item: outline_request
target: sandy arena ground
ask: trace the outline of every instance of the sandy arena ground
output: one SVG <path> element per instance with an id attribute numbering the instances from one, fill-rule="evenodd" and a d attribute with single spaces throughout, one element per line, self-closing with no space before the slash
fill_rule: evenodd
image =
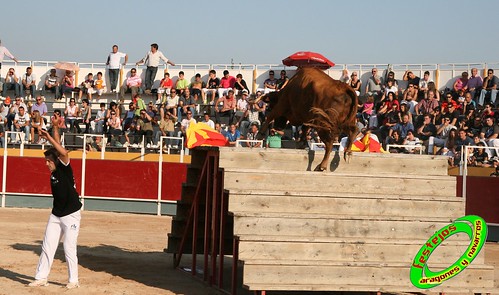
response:
<path id="1" fill-rule="evenodd" d="M 0 208 L 0 294 L 10 295 L 27 294 L 92 294 L 120 295 L 129 294 L 219 294 L 200 282 L 172 268 L 171 254 L 166 254 L 162 251 L 166 246 L 167 237 L 171 224 L 171 217 L 162 217 L 147 215 L 83 211 L 82 221 L 78 244 L 80 288 L 67 291 L 64 287 L 67 282 L 67 267 L 64 261 L 62 245 L 58 248 L 49 279 L 50 286 L 31 289 L 25 285 L 33 279 L 38 261 L 43 237 L 50 210 L 40 209 Z"/>
<path id="2" fill-rule="evenodd" d="M 119 295 L 130 294 L 178 294 L 201 295 L 220 294 L 202 283 L 179 271 L 173 269 L 171 255 L 163 253 L 167 240 L 167 234 L 170 230 L 171 217 L 134 214 L 99 212 L 83 211 L 82 222 L 78 245 L 79 267 L 81 288 L 67 291 L 64 287 L 67 282 L 67 267 L 64 261 L 62 245 L 59 246 L 49 279 L 50 285 L 46 287 L 32 288 L 26 286 L 33 278 L 38 261 L 43 237 L 50 210 L 42 209 L 0 208 L 0 294 L 10 295 L 27 294 L 94 294 Z M 496 284 L 499 280 L 499 243 L 487 243 L 485 250 L 487 264 L 492 265 L 496 268 L 495 274 Z"/>

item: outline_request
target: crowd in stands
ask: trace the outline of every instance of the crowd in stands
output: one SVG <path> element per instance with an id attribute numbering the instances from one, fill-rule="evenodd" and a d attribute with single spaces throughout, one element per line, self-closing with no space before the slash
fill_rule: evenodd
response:
<path id="1" fill-rule="evenodd" d="M 470 158 L 466 159 L 469 165 L 489 167 L 498 165 L 499 150 L 487 147 L 499 147 L 499 131 L 497 106 L 496 102 L 499 80 L 492 69 L 488 69 L 486 78 L 480 77 L 476 68 L 471 69 L 471 75 L 467 72 L 463 72 L 460 77 L 455 80 L 451 89 L 437 90 L 429 72 L 425 72 L 423 78 L 417 77 L 410 69 L 404 73 L 402 80 L 407 82 L 407 88 L 398 87 L 400 81 L 396 79 L 394 73 L 390 70 L 384 78 L 379 74 L 377 69 L 373 68 L 365 89 L 366 96 L 361 98 L 358 108 L 358 123 L 359 129 L 364 128 L 377 136 L 378 140 L 386 146 L 395 145 L 389 148 L 389 152 L 396 153 L 413 153 L 418 152 L 422 149 L 425 153 L 445 155 L 449 156 L 449 165 L 457 165 L 461 160 L 461 150 L 465 145 L 482 146 L 484 148 L 469 149 Z M 343 81 L 350 84 L 352 88 L 360 91 L 361 83 L 357 77 L 357 73 L 353 72 L 350 79 Z M 396 145 L 407 145 L 407 147 L 401 147 Z"/>
<path id="2" fill-rule="evenodd" d="M 160 61 L 176 65 L 159 51 L 157 44 L 151 44 L 151 49 L 135 66 L 145 64 L 146 70 L 144 82 L 134 67 L 120 88 L 118 84 L 119 68 L 128 62 L 128 55 L 119 51 L 115 44 L 107 59 L 108 73 L 110 80 L 109 88 L 104 84 L 102 72 L 88 74 L 80 85 L 75 85 L 74 72 L 66 70 L 63 78 L 58 78 L 55 68 L 46 76 L 41 93 L 36 94 L 36 78 L 29 66 L 21 77 L 11 67 L 8 71 L 3 84 L 2 96 L 6 97 L 0 107 L 0 115 L 4 123 L 2 133 L 6 130 L 23 131 L 26 143 L 44 143 L 36 139 L 37 128 L 50 128 L 50 124 L 59 124 L 61 132 L 102 134 L 106 135 L 108 145 L 118 147 L 139 147 L 158 148 L 160 136 L 184 137 L 191 122 L 203 122 L 213 127 L 224 135 L 233 146 L 238 139 L 247 139 L 246 146 L 261 146 L 261 142 L 256 141 L 259 127 L 265 120 L 267 105 L 259 99 L 261 95 L 282 89 L 290 81 L 283 69 L 277 79 L 273 70 L 269 70 L 269 76 L 253 96 L 241 73 L 234 76 L 226 69 L 218 79 L 216 70 L 210 70 L 207 81 L 203 81 L 199 72 L 193 77 L 185 77 L 185 73 L 180 71 L 176 80 L 172 80 L 169 73 L 165 71 L 157 89 L 152 89 Z M 387 71 L 384 76 L 374 67 L 367 82 L 363 85 L 356 72 L 343 71 L 339 80 L 350 85 L 359 96 L 357 123 L 360 136 L 368 130 L 375 135 L 385 148 L 390 144 L 389 153 L 416 153 L 423 149 L 424 153 L 447 155 L 451 159 L 450 164 L 455 166 L 460 160 L 460 151 L 464 145 L 484 146 L 470 152 L 469 164 L 477 166 L 497 166 L 498 152 L 487 147 L 499 147 L 499 128 L 498 121 L 499 112 L 495 111 L 499 80 L 492 69 L 488 69 L 486 78 L 481 78 L 476 67 L 455 80 L 452 88 L 438 91 L 428 71 L 420 78 L 408 69 L 401 79 L 407 83 L 399 83 L 393 71 Z M 271 128 L 263 144 L 268 147 L 282 147 L 283 140 L 293 141 L 304 137 L 310 142 L 320 142 L 317 132 L 312 129 L 302 135 L 300 126 L 288 126 L 286 129 Z M 63 99 L 67 95 L 71 97 L 65 108 L 49 114 L 44 101 L 48 92 L 54 93 L 55 99 Z M 101 102 L 98 112 L 92 112 L 91 103 L 97 102 L 104 92 L 118 93 L 109 106 Z M 99 149 L 103 142 L 94 137 L 93 149 Z M 15 101 L 5 96 L 9 90 L 14 91 Z M 9 140 L 15 143 L 22 139 L 13 135 Z M 35 98 L 33 104 L 28 98 Z M 408 85 L 405 89 L 398 85 Z"/>

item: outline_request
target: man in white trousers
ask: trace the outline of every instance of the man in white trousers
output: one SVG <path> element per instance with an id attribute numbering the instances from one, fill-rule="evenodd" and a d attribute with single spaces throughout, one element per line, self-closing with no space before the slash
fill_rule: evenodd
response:
<path id="1" fill-rule="evenodd" d="M 53 208 L 47 224 L 45 235 L 42 246 L 42 250 L 34 281 L 28 285 L 32 287 L 48 286 L 48 277 L 59 242 L 62 236 L 64 248 L 65 258 L 68 265 L 69 273 L 69 281 L 65 288 L 71 289 L 79 287 L 78 274 L 77 239 L 79 233 L 81 216 L 80 211 L 82 205 L 79 199 L 79 195 L 75 188 L 75 183 L 72 169 L 70 164 L 68 151 L 60 145 L 60 137 L 57 122 L 53 122 L 53 137 L 46 131 L 42 129 L 38 130 L 39 135 L 50 142 L 53 146 L 44 152 L 46 164 L 51 172 L 50 180 L 53 197 Z"/>

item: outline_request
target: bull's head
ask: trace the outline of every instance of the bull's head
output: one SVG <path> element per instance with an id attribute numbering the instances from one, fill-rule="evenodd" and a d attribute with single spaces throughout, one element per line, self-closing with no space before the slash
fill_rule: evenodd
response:
<path id="1" fill-rule="evenodd" d="M 278 98 L 278 92 L 272 92 L 265 94 L 256 99 L 255 102 L 256 103 L 261 100 L 268 104 L 269 108 L 271 109 L 277 104 Z"/>

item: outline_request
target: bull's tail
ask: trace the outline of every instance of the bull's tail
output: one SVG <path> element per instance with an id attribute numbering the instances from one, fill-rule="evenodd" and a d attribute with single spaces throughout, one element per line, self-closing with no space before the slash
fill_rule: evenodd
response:
<path id="1" fill-rule="evenodd" d="M 304 125 L 317 130 L 321 130 L 323 129 L 331 131 L 334 130 L 338 130 L 338 119 L 339 114 L 335 108 L 331 108 L 324 110 L 313 106 L 310 110 L 312 114 L 313 119 L 308 122 L 304 123 Z"/>

